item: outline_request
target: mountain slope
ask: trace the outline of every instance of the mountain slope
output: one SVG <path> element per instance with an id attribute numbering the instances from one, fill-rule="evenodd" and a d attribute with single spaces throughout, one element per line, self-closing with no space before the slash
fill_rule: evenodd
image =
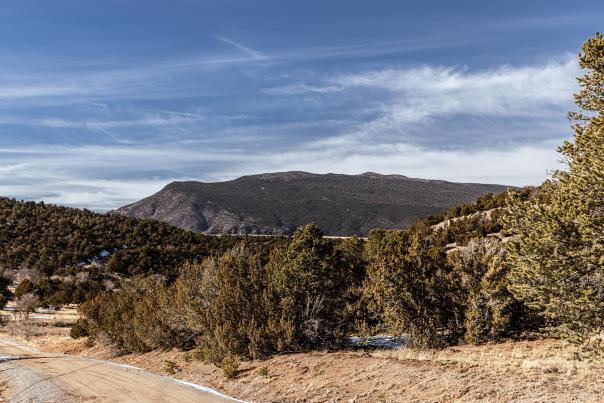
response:
<path id="1" fill-rule="evenodd" d="M 329 235 L 365 235 L 373 228 L 401 228 L 411 224 L 421 217 L 442 212 L 451 207 L 472 201 L 487 193 L 498 193 L 506 190 L 506 186 L 485 184 L 457 183 L 435 180 L 416 179 L 398 175 L 382 175 L 371 173 L 356 175 L 328 174 L 324 175 L 301 172 L 285 172 L 245 176 L 231 181 L 214 183 L 192 182 L 173 182 L 157 193 L 140 201 L 118 209 L 117 213 L 131 217 L 154 219 L 182 228 L 204 233 L 257 234 L 286 235 L 292 233 L 297 227 L 312 222 L 316 223 Z"/>

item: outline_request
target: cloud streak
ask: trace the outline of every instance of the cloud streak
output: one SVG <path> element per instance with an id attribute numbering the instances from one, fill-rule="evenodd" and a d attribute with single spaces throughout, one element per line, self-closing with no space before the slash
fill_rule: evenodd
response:
<path id="1" fill-rule="evenodd" d="M 558 138 L 566 129 L 565 111 L 572 107 L 572 94 L 577 88 L 575 77 L 579 75 L 580 71 L 574 59 L 569 56 L 540 65 L 515 67 L 507 66 L 479 71 L 471 71 L 465 68 L 426 66 L 401 69 L 387 68 L 327 78 L 320 84 L 297 83 L 268 89 L 268 94 L 294 99 L 305 96 L 351 98 L 357 97 L 367 104 L 375 105 L 373 116 L 347 132 L 321 139 L 316 142 L 317 147 L 333 146 L 353 140 L 393 143 L 404 142 L 440 149 L 454 147 L 483 147 L 487 144 L 524 144 L 549 138 Z M 469 133 L 479 134 L 478 138 Z"/>
<path id="2" fill-rule="evenodd" d="M 239 50 L 257 60 L 266 60 L 269 58 L 265 54 L 249 47 L 243 45 L 230 39 L 220 36 L 215 35 L 214 38 Z"/>

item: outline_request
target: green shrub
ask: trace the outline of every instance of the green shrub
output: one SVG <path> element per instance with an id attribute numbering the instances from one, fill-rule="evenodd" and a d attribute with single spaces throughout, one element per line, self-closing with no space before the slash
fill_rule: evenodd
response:
<path id="1" fill-rule="evenodd" d="M 555 172 L 551 180 L 542 187 L 541 195 L 525 201 L 515 197 L 511 198 L 505 219 L 506 230 L 516 236 L 507 245 L 510 267 L 510 290 L 530 307 L 538 311 L 551 333 L 581 345 L 589 350 L 604 350 L 604 278 L 602 270 L 604 259 L 604 102 L 604 37 L 598 33 L 586 41 L 579 56 L 579 64 L 586 74 L 579 79 L 580 91 L 574 96 L 580 112 L 570 112 L 574 134 L 573 142 L 567 140 L 559 150 L 568 169 Z"/>
<path id="2" fill-rule="evenodd" d="M 242 245 L 229 251 L 216 261 L 206 263 L 206 271 L 203 285 L 207 287 L 207 291 L 195 309 L 199 316 L 205 315 L 198 342 L 206 359 L 219 365 L 223 357 L 233 355 L 249 358 L 256 358 L 272 353 L 273 348 L 267 325 L 267 307 L 264 297 L 266 286 L 266 274 L 258 256 L 252 253 Z"/>
<path id="3" fill-rule="evenodd" d="M 232 379 L 236 377 L 239 372 L 239 362 L 237 358 L 233 356 L 228 356 L 223 359 L 221 367 L 223 371 L 223 375 L 228 379 Z"/>
<path id="4" fill-rule="evenodd" d="M 271 320 L 276 332 L 278 351 L 319 348 L 333 348 L 345 344 L 352 325 L 346 321 L 346 308 L 349 301 L 349 285 L 352 276 L 351 267 L 346 265 L 341 252 L 334 248 L 333 243 L 323 238 L 323 234 L 316 225 L 311 224 L 297 230 L 288 246 L 274 249 L 267 267 L 269 282 L 268 292 Z"/>
<path id="5" fill-rule="evenodd" d="M 163 366 L 163 371 L 170 375 L 174 375 L 181 370 L 177 363 L 173 361 L 169 360 L 165 360 Z"/>
<path id="6" fill-rule="evenodd" d="M 464 315 L 465 341 L 469 343 L 476 344 L 496 340 L 509 335 L 521 323 L 522 304 L 514 298 L 508 290 L 508 267 L 505 263 L 505 249 L 499 241 L 482 240 L 470 243 L 467 247 L 458 248 L 448 255 L 449 259 L 455 268 L 455 273 L 460 279 L 459 284 L 463 292 L 462 296 L 465 307 Z"/>
<path id="7" fill-rule="evenodd" d="M 89 336 L 88 327 L 88 325 L 85 319 L 80 318 L 76 323 L 72 325 L 72 327 L 70 331 L 70 336 L 74 339 L 78 339 L 80 338 Z"/>

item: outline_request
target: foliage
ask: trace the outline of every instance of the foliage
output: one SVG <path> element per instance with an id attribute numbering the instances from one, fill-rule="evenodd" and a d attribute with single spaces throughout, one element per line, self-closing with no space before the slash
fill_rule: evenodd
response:
<path id="1" fill-rule="evenodd" d="M 569 114 L 573 122 L 574 140 L 565 142 L 559 150 L 568 169 L 554 173 L 551 180 L 543 188 L 543 194 L 524 202 L 516 197 L 511 197 L 505 222 L 507 231 L 516 235 L 515 240 L 509 243 L 511 289 L 514 294 L 539 312 L 554 333 L 574 342 L 601 348 L 604 324 L 604 280 L 602 268 L 604 261 L 604 41 L 602 35 L 598 33 L 584 43 L 578 64 L 587 72 L 579 79 L 580 91 L 574 96 L 580 111 Z"/>
<path id="2" fill-rule="evenodd" d="M 127 218 L 116 214 L 98 214 L 90 211 L 30 202 L 20 202 L 10 199 L 0 198 L 0 222 L 4 223 L 0 228 L 0 240 L 3 246 L 0 252 L 0 262 L 5 269 L 19 270 L 24 268 L 33 269 L 48 276 L 59 273 L 61 269 L 74 266 L 81 266 L 97 261 L 102 261 L 106 255 L 112 270 L 125 275 L 134 275 L 144 273 L 158 273 L 168 276 L 175 275 L 174 268 L 184 261 L 207 255 L 216 250 L 224 250 L 234 244 L 237 240 L 227 237 L 212 237 L 181 230 L 159 222 Z"/>
<path id="3" fill-rule="evenodd" d="M 509 335 L 514 328 L 519 326 L 523 318 L 522 304 L 517 301 L 507 289 L 508 283 L 507 275 L 508 267 L 505 263 L 505 250 L 500 242 L 491 240 L 482 240 L 472 243 L 467 247 L 455 249 L 448 257 L 453 265 L 460 280 L 459 285 L 465 300 L 464 324 L 465 330 L 464 338 L 468 343 L 475 344 L 498 339 Z"/>
<path id="4" fill-rule="evenodd" d="M 170 375 L 174 375 L 178 372 L 182 370 L 181 369 L 177 363 L 173 361 L 169 360 L 165 360 L 164 363 L 163 368 L 166 373 Z"/>
<path id="5" fill-rule="evenodd" d="M 250 253 L 245 247 L 241 246 L 228 251 L 217 262 L 207 262 L 205 267 L 211 267 L 206 274 L 205 283 L 206 290 L 211 287 L 202 298 L 202 304 L 195 307 L 197 314 L 205 316 L 203 322 L 204 328 L 200 330 L 201 335 L 198 339 L 202 353 L 206 359 L 218 364 L 222 361 L 225 356 L 235 355 L 256 358 L 271 352 L 271 343 L 267 328 L 267 308 L 264 296 L 267 278 L 262 264 L 258 256 Z"/>
<path id="6" fill-rule="evenodd" d="M 153 288 L 152 282 L 148 279 L 137 278 L 132 281 L 123 284 L 122 288 L 115 292 L 105 292 L 98 294 L 95 298 L 80 305 L 78 310 L 84 319 L 79 325 L 85 326 L 85 333 L 95 336 L 103 334 L 112 342 L 128 351 L 135 352 L 144 352 L 150 349 L 139 339 L 133 316 L 137 303 L 141 300 L 147 291 Z"/>
<path id="7" fill-rule="evenodd" d="M 342 251 L 335 248 L 332 243 L 323 238 L 323 233 L 316 225 L 311 224 L 299 229 L 286 247 L 274 249 L 267 268 L 269 279 L 269 296 L 271 307 L 271 318 L 279 329 L 277 344 L 278 351 L 300 349 L 334 347 L 346 342 L 346 337 L 351 329 L 345 315 L 350 281 L 354 281 L 354 262 L 347 261 Z"/>
<path id="8" fill-rule="evenodd" d="M 80 325 L 93 336 L 102 333 L 127 351 L 146 351 L 156 348 L 195 348 L 199 356 L 220 366 L 226 357 L 260 358 L 277 352 L 314 348 L 331 348 L 345 343 L 352 326 L 348 318 L 350 307 L 354 305 L 362 275 L 353 272 L 362 269 L 358 255 L 355 259 L 348 252 L 362 252 L 357 241 L 345 246 L 346 252 L 335 247 L 333 242 L 324 238 L 316 226 L 310 225 L 299 230 L 287 246 L 275 248 L 266 260 L 252 248 L 242 244 L 229 250 L 221 258 L 207 257 L 201 262 L 184 264 L 176 281 L 170 285 L 148 278 L 140 278 L 124 281 L 118 291 L 101 293 L 92 300 L 81 305 L 80 312 L 85 319 Z"/>
<path id="9" fill-rule="evenodd" d="M 223 253 L 242 239 L 237 237 L 219 237 L 193 233 L 154 221 L 128 218 L 115 214 L 98 214 L 90 211 L 30 202 L 21 202 L 0 197 L 0 267 L 5 271 L 19 273 L 23 279 L 16 291 L 18 296 L 32 292 L 38 295 L 43 305 L 56 305 L 64 303 L 81 303 L 108 289 L 106 285 L 119 282 L 119 278 L 158 274 L 172 282 L 178 275 L 178 267 L 187 261 L 197 260 L 210 255 Z M 272 245 L 282 240 L 271 238 L 255 238 L 248 242 L 267 255 Z"/>
<path id="10" fill-rule="evenodd" d="M 410 231 L 372 231 L 367 244 L 368 253 L 370 257 L 367 281 L 365 288 L 375 310 L 383 310 L 383 318 L 390 331 L 398 334 L 410 336 L 410 345 L 416 347 L 437 347 L 458 342 L 463 335 L 463 307 L 458 300 L 459 287 L 452 268 L 448 263 L 444 249 L 430 243 L 418 229 Z"/>
<path id="11" fill-rule="evenodd" d="M 228 356 L 223 359 L 221 367 L 223 371 L 223 375 L 228 379 L 232 379 L 236 377 L 239 372 L 239 362 L 237 358 L 231 355 Z"/>
<path id="12" fill-rule="evenodd" d="M 81 318 L 70 328 L 70 337 L 74 339 L 78 339 L 84 337 L 89 336 L 87 320 Z"/>

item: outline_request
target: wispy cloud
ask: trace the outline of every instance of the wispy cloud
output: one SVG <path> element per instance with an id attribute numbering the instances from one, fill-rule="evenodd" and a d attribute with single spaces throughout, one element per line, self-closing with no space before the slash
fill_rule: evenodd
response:
<path id="1" fill-rule="evenodd" d="M 270 95 L 296 95 L 312 93 L 321 94 L 327 94 L 344 90 L 344 86 L 338 85 L 313 85 L 298 83 L 264 89 L 263 92 Z"/>
<path id="2" fill-rule="evenodd" d="M 258 60 L 266 60 L 269 58 L 265 54 L 249 47 L 243 45 L 230 39 L 226 38 L 222 36 L 215 35 L 214 38 L 233 47 Z"/>
<path id="3" fill-rule="evenodd" d="M 461 146 L 470 147 L 483 147 L 487 144 L 510 142 L 520 144 L 559 136 L 566 128 L 565 110 L 572 107 L 572 94 L 577 88 L 575 77 L 581 73 L 573 57 L 568 56 L 539 65 L 529 66 L 506 66 L 478 71 L 472 71 L 466 68 L 429 66 L 406 68 L 389 68 L 324 78 L 318 82 L 290 84 L 265 90 L 268 94 L 293 98 L 308 95 L 319 98 L 337 93 L 339 98 L 359 99 L 363 101 L 362 108 L 369 104 L 377 105 L 374 115 L 347 132 L 323 138 L 317 141 L 318 147 L 333 146 L 351 139 L 387 143 L 406 142 L 410 144 L 429 145 L 436 148 Z"/>

